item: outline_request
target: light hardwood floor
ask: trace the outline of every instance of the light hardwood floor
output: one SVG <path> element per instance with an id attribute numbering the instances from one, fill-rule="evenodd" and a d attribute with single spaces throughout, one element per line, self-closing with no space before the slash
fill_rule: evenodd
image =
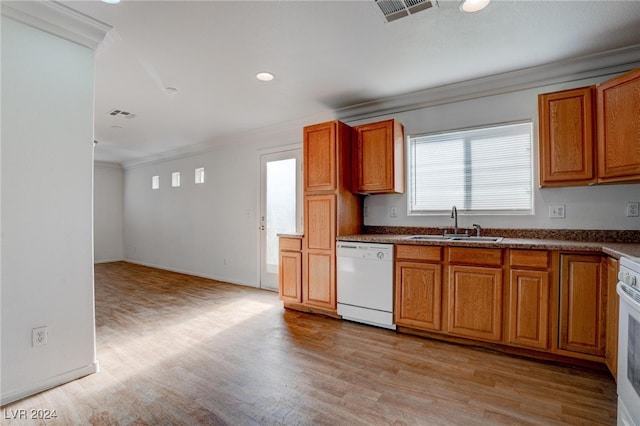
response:
<path id="1" fill-rule="evenodd" d="M 536 361 L 397 333 L 363 325 L 285 310 L 274 293 L 124 263 L 96 264 L 96 297 L 97 351 L 101 372 L 3 407 L 3 411 L 23 409 L 55 409 L 59 418 L 46 424 L 75 425 L 184 425 L 207 424 L 248 425 L 349 425 L 408 424 L 433 425 L 616 424 L 616 390 L 614 380 L 605 372 Z M 2 424 L 28 424 L 4 419 Z"/>

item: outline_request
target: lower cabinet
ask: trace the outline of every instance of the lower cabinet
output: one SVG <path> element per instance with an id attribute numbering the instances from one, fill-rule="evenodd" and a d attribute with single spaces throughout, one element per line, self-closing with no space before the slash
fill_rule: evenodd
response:
<path id="1" fill-rule="evenodd" d="M 550 347 L 549 324 L 550 326 L 551 262 L 550 252 L 543 250 L 531 250 L 509 249 L 509 267 L 510 267 L 506 306 L 506 337 L 505 341 L 507 344 L 529 348 L 546 350 Z"/>
<path id="2" fill-rule="evenodd" d="M 464 338 L 494 344 L 505 345 L 505 350 L 534 355 L 542 352 L 555 357 L 566 357 L 594 362 L 605 362 L 614 376 L 616 372 L 617 346 L 618 298 L 616 292 L 618 261 L 612 258 L 604 258 L 600 255 L 565 253 L 547 250 L 405 245 L 396 245 L 395 282 L 395 324 L 444 339 Z"/>
<path id="3" fill-rule="evenodd" d="M 279 272 L 278 276 L 279 282 L 279 291 L 280 299 L 286 302 L 291 302 L 298 303 L 302 301 L 302 265 L 301 238 L 296 238 L 280 237 L 279 242 Z"/>
<path id="4" fill-rule="evenodd" d="M 331 309 L 332 310 L 336 309 L 336 284 L 335 279 L 336 275 L 335 268 L 336 259 L 333 251 L 315 251 L 309 250 L 305 252 L 304 267 L 304 280 L 303 303 L 321 308 Z"/>
<path id="5" fill-rule="evenodd" d="M 451 265 L 449 269 L 449 304 L 448 309 L 449 313 L 448 328 L 449 333 L 470 338 L 500 342 L 502 335 L 502 276 L 503 272 L 501 268 L 495 268 Z"/>
<path id="6" fill-rule="evenodd" d="M 616 287 L 618 282 L 618 275 L 619 263 L 616 259 L 608 257 L 606 260 L 607 281 L 606 326 L 606 338 L 605 361 L 614 378 L 617 377 L 618 339 L 619 307 L 619 296 L 616 291 Z"/>
<path id="7" fill-rule="evenodd" d="M 438 331 L 442 330 L 442 315 L 441 311 L 442 305 L 442 247 L 429 246 L 410 246 L 396 245 L 395 282 L 395 323 L 400 326 L 412 327 L 423 330 Z"/>
<path id="8" fill-rule="evenodd" d="M 558 346 L 560 350 L 601 357 L 605 356 L 605 331 L 606 287 L 603 283 L 602 257 L 598 256 L 573 254 L 560 254 L 560 261 L 561 265 L 560 280 L 559 332 Z"/>
<path id="9" fill-rule="evenodd" d="M 400 261 L 396 263 L 396 300 L 395 321 L 397 325 L 411 326 L 426 330 L 441 331 L 441 300 L 442 278 L 442 266 L 437 264 Z"/>
<path id="10" fill-rule="evenodd" d="M 550 288 L 549 271 L 543 271 L 515 269 L 511 269 L 510 274 L 508 299 L 507 339 L 505 343 L 538 349 L 547 349 L 549 345 L 549 302 Z"/>

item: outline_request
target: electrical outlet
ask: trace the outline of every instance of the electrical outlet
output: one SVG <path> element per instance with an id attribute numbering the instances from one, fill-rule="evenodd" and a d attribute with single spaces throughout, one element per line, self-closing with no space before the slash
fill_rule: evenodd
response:
<path id="1" fill-rule="evenodd" d="M 390 209 L 390 217 L 395 218 L 398 216 L 398 210 L 396 206 L 392 206 Z"/>
<path id="2" fill-rule="evenodd" d="M 566 216 L 565 205 L 550 205 L 549 208 L 549 217 L 552 218 L 565 218 Z"/>
<path id="3" fill-rule="evenodd" d="M 628 202 L 626 205 L 626 216 L 629 217 L 638 217 L 639 215 L 639 202 Z"/>
<path id="4" fill-rule="evenodd" d="M 45 327 L 40 327 L 32 329 L 32 345 L 33 347 L 46 345 L 48 342 L 48 333 L 46 325 Z"/>

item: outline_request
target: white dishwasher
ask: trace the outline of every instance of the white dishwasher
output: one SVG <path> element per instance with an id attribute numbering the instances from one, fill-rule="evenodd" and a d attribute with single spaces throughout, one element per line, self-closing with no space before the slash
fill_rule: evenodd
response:
<path id="1" fill-rule="evenodd" d="M 338 241 L 337 246 L 337 311 L 344 319 L 396 330 L 396 326 L 393 322 L 393 273 L 394 267 L 393 244 L 387 244 Z"/>

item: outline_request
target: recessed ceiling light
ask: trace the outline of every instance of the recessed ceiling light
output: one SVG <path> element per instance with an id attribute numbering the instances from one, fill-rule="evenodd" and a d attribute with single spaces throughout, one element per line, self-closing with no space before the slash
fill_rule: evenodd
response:
<path id="1" fill-rule="evenodd" d="M 178 89 L 174 87 L 168 86 L 169 87 L 165 87 L 165 91 L 168 95 L 173 96 L 177 95 L 178 91 Z"/>
<path id="2" fill-rule="evenodd" d="M 479 11 L 485 8 L 489 4 L 490 0 L 462 0 L 459 7 L 461 11 L 470 13 Z"/>
<path id="3" fill-rule="evenodd" d="M 267 72 L 260 72 L 256 74 L 256 78 L 261 81 L 265 81 L 266 82 L 271 81 L 275 78 L 274 74 Z"/>
<path id="4" fill-rule="evenodd" d="M 103 2 L 109 4 L 116 4 L 120 3 L 121 0 L 100 0 Z"/>

